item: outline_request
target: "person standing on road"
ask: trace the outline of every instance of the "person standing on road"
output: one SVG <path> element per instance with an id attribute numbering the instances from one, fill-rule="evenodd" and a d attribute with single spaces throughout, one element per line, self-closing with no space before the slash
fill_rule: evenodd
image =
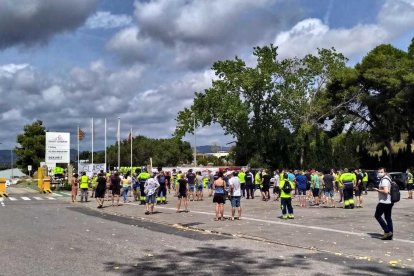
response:
<path id="1" fill-rule="evenodd" d="M 148 172 L 146 168 L 144 167 L 141 172 L 138 176 L 138 180 L 140 184 L 140 205 L 144 205 L 146 201 L 146 199 L 144 189 L 145 189 L 144 187 L 146 182 L 151 176 Z"/>
<path id="2" fill-rule="evenodd" d="M 250 170 L 247 170 L 245 174 L 245 183 L 247 191 L 247 199 L 254 199 L 254 177 Z"/>
<path id="3" fill-rule="evenodd" d="M 323 180 L 325 188 L 325 191 L 324 191 L 326 199 L 326 204 L 328 208 L 333 208 L 335 207 L 334 198 L 334 189 L 335 179 L 333 175 L 327 170 L 324 175 Z"/>
<path id="4" fill-rule="evenodd" d="M 317 170 L 312 173 L 311 180 L 311 185 L 312 193 L 314 201 L 314 205 L 319 206 L 320 202 L 319 194 L 320 184 L 319 180 L 320 181 Z"/>
<path id="5" fill-rule="evenodd" d="M 118 172 L 116 172 L 110 177 L 112 192 L 112 206 L 114 206 L 114 203 L 116 197 L 116 206 L 119 206 L 119 201 L 121 185 L 121 179 Z"/>
<path id="6" fill-rule="evenodd" d="M 194 201 L 195 197 L 195 182 L 196 176 L 193 171 L 192 169 L 189 169 L 186 175 L 187 181 L 188 181 L 189 189 L 189 199 L 190 201 Z"/>
<path id="7" fill-rule="evenodd" d="M 154 210 L 154 206 L 156 199 L 156 194 L 157 190 L 160 186 L 160 185 L 157 180 L 157 176 L 155 176 L 152 178 L 147 179 L 144 186 L 144 190 L 146 197 L 146 210 L 145 215 L 153 214 Z"/>
<path id="8" fill-rule="evenodd" d="M 262 199 L 263 201 L 267 201 L 270 200 L 270 193 L 269 195 L 270 183 L 271 176 L 268 171 L 269 170 L 263 170 L 262 177 Z"/>
<path id="9" fill-rule="evenodd" d="M 188 183 L 186 179 L 182 178 L 177 181 L 177 191 L 176 189 L 178 199 L 177 206 L 177 211 L 175 212 L 180 213 L 181 211 L 181 206 L 183 203 L 185 210 L 184 208 L 184 212 L 188 212 L 188 197 L 187 199 L 188 191 Z"/>
<path id="10" fill-rule="evenodd" d="M 242 208 L 241 207 L 241 186 L 239 178 L 237 176 L 237 172 L 234 172 L 229 180 L 230 193 L 231 197 L 231 204 L 232 208 L 231 215 L 231 220 L 235 220 L 235 214 L 237 208 L 238 216 L 236 219 L 241 219 Z M 253 176 L 252 179 L 253 181 Z"/>
<path id="11" fill-rule="evenodd" d="M 165 172 L 161 170 L 157 176 L 157 180 L 160 185 L 157 196 L 157 204 L 166 204 L 167 202 L 166 198 L 167 194 L 167 180 L 165 174 Z"/>
<path id="12" fill-rule="evenodd" d="M 201 176 L 201 171 L 197 171 L 196 174 L 196 201 L 202 201 L 203 199 L 203 179 L 204 179 L 202 175 Z"/>
<path id="13" fill-rule="evenodd" d="M 299 171 L 298 174 L 295 179 L 296 183 L 296 187 L 298 188 L 298 193 L 299 203 L 300 207 L 306 207 L 306 198 L 307 178 L 302 171 Z"/>
<path id="14" fill-rule="evenodd" d="M 95 172 L 92 178 L 92 193 L 91 197 L 92 199 L 95 195 L 95 192 L 97 184 L 98 175 Z"/>
<path id="15" fill-rule="evenodd" d="M 414 180 L 413 175 L 410 171 L 410 170 L 407 169 L 407 185 L 408 195 L 408 199 L 413 199 Z"/>
<path id="16" fill-rule="evenodd" d="M 89 179 L 87 175 L 86 176 L 86 172 L 82 172 L 81 181 L 80 180 L 81 198 L 81 202 L 83 202 L 85 198 L 85 202 L 88 202 L 88 195 L 89 183 Z"/>
<path id="17" fill-rule="evenodd" d="M 218 179 L 214 181 L 213 185 L 214 195 L 213 199 L 213 203 L 216 203 L 215 210 L 215 219 L 216 221 L 220 220 L 224 220 L 224 214 L 225 194 L 226 184 L 224 180 L 223 179 L 223 174 L 220 170 L 217 175 Z"/>
<path id="18" fill-rule="evenodd" d="M 295 185 L 293 181 L 288 180 L 288 178 L 285 178 L 285 180 L 281 181 L 279 185 L 281 192 L 280 198 L 281 198 L 282 219 L 294 219 L 293 209 L 292 204 L 292 195 L 295 191 Z"/>
<path id="19" fill-rule="evenodd" d="M 368 174 L 365 170 L 363 171 L 362 172 L 362 181 L 364 194 L 367 195 L 367 188 L 368 178 Z"/>
<path id="20" fill-rule="evenodd" d="M 71 181 L 71 194 L 72 202 L 75 202 L 76 200 L 77 193 L 79 182 L 78 178 L 78 174 L 76 173 L 75 173 L 72 178 Z"/>
<path id="21" fill-rule="evenodd" d="M 279 172 L 277 169 L 274 173 L 274 178 L 273 176 L 274 182 L 274 184 L 273 193 L 275 197 L 274 201 L 278 201 L 280 196 L 280 191 L 279 187 L 280 179 Z"/>
<path id="22" fill-rule="evenodd" d="M 95 192 L 95 197 L 98 203 L 98 207 L 96 208 L 103 208 L 105 194 L 106 188 L 106 183 L 107 181 L 102 169 L 98 175 L 97 184 Z"/>
<path id="23" fill-rule="evenodd" d="M 392 203 L 391 198 L 390 192 L 391 188 L 391 181 L 390 177 L 386 173 L 385 168 L 379 168 L 377 174 L 380 179 L 379 188 L 374 188 L 374 190 L 378 192 L 378 202 L 375 213 L 375 217 L 378 222 L 383 229 L 384 233 L 382 240 L 392 240 L 394 231 L 393 228 L 393 224 L 391 214 L 394 203 Z M 385 222 L 382 217 L 384 214 Z"/>
<path id="24" fill-rule="evenodd" d="M 242 196 L 243 198 L 246 197 L 246 186 L 245 175 L 246 175 L 243 169 L 242 169 L 238 172 L 237 176 L 239 179 L 240 184 L 241 186 Z"/>
<path id="25" fill-rule="evenodd" d="M 127 172 L 127 173 L 123 179 L 122 180 L 122 190 L 123 202 L 126 203 L 127 203 L 128 199 L 128 193 L 130 189 L 132 180 L 130 176 L 130 172 Z"/>
<path id="26" fill-rule="evenodd" d="M 344 208 L 347 209 L 352 209 L 354 208 L 354 204 L 353 195 L 354 187 L 356 184 L 356 175 L 353 173 L 349 172 L 347 168 L 344 168 L 344 173 L 340 176 L 339 180 L 342 185 L 343 189 L 344 199 Z"/>
<path id="27" fill-rule="evenodd" d="M 356 208 L 362 208 L 363 201 L 362 197 L 363 187 L 363 175 L 361 171 L 361 170 L 356 169 L 355 172 L 356 177 L 355 194 L 356 204 Z"/>

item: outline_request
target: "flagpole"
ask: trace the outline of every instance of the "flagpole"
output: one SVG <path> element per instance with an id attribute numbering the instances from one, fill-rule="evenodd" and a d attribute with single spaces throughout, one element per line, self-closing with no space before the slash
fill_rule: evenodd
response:
<path id="1" fill-rule="evenodd" d="M 130 169 L 131 175 L 132 178 L 132 172 L 133 174 L 132 169 L 133 156 L 132 153 L 133 155 L 132 147 L 133 137 L 132 133 L 132 129 L 131 127 L 130 134 L 130 141 L 131 145 L 130 146 L 130 153 L 131 165 Z"/>
<path id="2" fill-rule="evenodd" d="M 77 131 L 77 166 L 78 164 L 77 168 L 77 172 L 79 176 L 79 170 L 80 164 L 79 157 L 80 159 L 79 146 L 79 126 L 78 124 Z"/>
<path id="3" fill-rule="evenodd" d="M 91 159 L 92 169 L 92 174 L 93 172 L 94 156 L 94 119 L 92 116 L 92 133 L 91 137 L 92 141 L 92 155 Z"/>
<path id="4" fill-rule="evenodd" d="M 105 140 L 104 138 L 105 142 L 104 140 L 105 146 L 105 169 L 107 172 L 107 120 L 105 117 Z"/>
<path id="5" fill-rule="evenodd" d="M 118 117 L 118 131 L 117 135 L 118 137 L 117 136 L 118 144 L 118 171 L 120 168 L 120 117 Z"/>

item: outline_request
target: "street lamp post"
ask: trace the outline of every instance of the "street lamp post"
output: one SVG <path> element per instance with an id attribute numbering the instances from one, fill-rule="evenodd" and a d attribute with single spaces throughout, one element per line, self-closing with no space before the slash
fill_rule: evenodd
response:
<path id="1" fill-rule="evenodd" d="M 194 135 L 194 165 L 197 166 L 197 160 L 196 156 L 197 152 L 196 147 L 196 128 L 195 119 L 195 115 L 194 113 L 193 119 Z"/>

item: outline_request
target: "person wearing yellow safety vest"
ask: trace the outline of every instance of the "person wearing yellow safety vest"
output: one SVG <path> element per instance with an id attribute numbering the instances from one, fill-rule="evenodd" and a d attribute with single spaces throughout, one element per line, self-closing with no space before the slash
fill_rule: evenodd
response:
<path id="1" fill-rule="evenodd" d="M 340 196 L 340 200 L 337 202 L 341 203 L 343 200 L 343 186 L 341 182 L 340 181 L 340 176 L 341 176 L 343 172 L 340 170 L 336 173 L 335 177 L 335 181 L 337 192 L 338 192 Z"/>
<path id="2" fill-rule="evenodd" d="M 340 176 L 339 181 L 342 185 L 343 186 L 344 202 L 344 208 L 347 209 L 353 209 L 354 207 L 353 191 L 356 184 L 356 177 L 355 173 L 351 172 L 349 172 L 347 168 L 344 168 L 344 173 Z"/>
<path id="3" fill-rule="evenodd" d="M 362 172 L 362 177 L 363 175 L 362 181 L 364 194 L 367 195 L 367 188 L 368 178 L 368 174 L 365 170 L 363 171 Z"/>
<path id="4" fill-rule="evenodd" d="M 166 204 L 167 202 L 166 198 L 167 192 L 167 180 L 164 171 L 160 170 L 156 178 L 159 184 L 160 184 L 159 188 L 157 192 L 157 196 L 156 198 L 157 204 Z"/>
<path id="5" fill-rule="evenodd" d="M 85 198 L 85 203 L 86 202 L 88 202 L 88 196 L 89 180 L 88 175 L 87 177 L 86 172 L 82 172 L 82 175 L 80 180 L 81 198 L 81 202 L 83 202 Z"/>
<path id="6" fill-rule="evenodd" d="M 246 195 L 246 190 L 245 177 L 245 173 L 243 170 L 243 169 L 238 172 L 237 177 L 239 178 L 240 186 L 241 184 L 242 197 L 244 198 Z"/>
<path id="7" fill-rule="evenodd" d="M 143 169 L 139 175 L 138 176 L 138 180 L 140 184 L 140 201 L 141 201 L 140 205 L 145 205 L 146 203 L 145 187 L 145 183 L 151 176 L 148 172 L 146 168 L 143 168 Z"/>
<path id="8" fill-rule="evenodd" d="M 280 192 L 281 203 L 282 215 L 282 219 L 294 219 L 293 209 L 292 204 L 292 194 L 295 190 L 295 186 L 294 181 L 289 181 L 286 177 L 282 182 L 281 180 L 279 184 Z"/>
<path id="9" fill-rule="evenodd" d="M 411 170 L 407 169 L 407 185 L 408 195 L 408 199 L 413 199 L 414 180 L 413 175 L 410 171 Z"/>
<path id="10" fill-rule="evenodd" d="M 94 198 L 97 185 L 98 179 L 98 177 L 96 173 L 95 172 L 92 178 L 92 193 L 91 197 Z"/>
<path id="11" fill-rule="evenodd" d="M 260 191 L 262 179 L 262 175 L 260 170 L 258 170 L 255 175 L 255 189 L 259 189 Z"/>

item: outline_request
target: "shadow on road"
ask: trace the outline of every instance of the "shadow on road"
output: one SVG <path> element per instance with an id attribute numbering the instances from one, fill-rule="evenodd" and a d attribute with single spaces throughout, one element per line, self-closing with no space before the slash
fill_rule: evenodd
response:
<path id="1" fill-rule="evenodd" d="M 285 271 L 290 271 L 295 275 L 332 275 L 331 271 L 337 271 L 337 275 L 414 275 L 414 270 L 392 267 L 382 264 L 319 252 L 304 254 L 298 254 L 284 258 L 270 258 L 264 255 L 264 251 L 255 251 L 224 246 L 216 247 L 213 245 L 208 245 L 191 250 L 182 251 L 171 249 L 167 249 L 161 254 L 154 255 L 149 254 L 144 257 L 136 259 L 134 264 L 111 262 L 104 263 L 106 272 L 113 272 L 125 275 L 240 275 L 276 275 L 281 271 L 287 275 Z"/>

